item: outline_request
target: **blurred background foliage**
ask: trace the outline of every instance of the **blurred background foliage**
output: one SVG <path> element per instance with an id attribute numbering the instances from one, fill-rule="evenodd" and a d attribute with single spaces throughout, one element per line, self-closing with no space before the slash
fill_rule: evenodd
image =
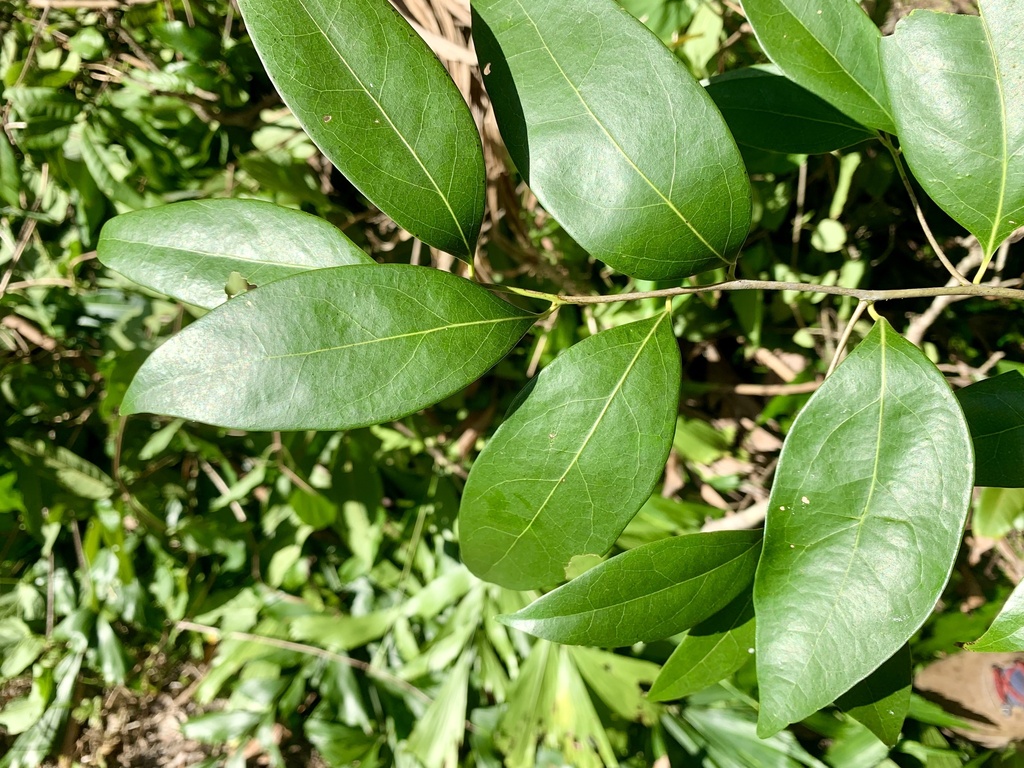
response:
<path id="1" fill-rule="evenodd" d="M 477 581 L 459 562 L 455 518 L 466 469 L 521 387 L 560 352 L 589 334 L 657 312 L 654 302 L 565 308 L 539 326 L 484 379 L 427 411 L 390 424 L 344 433 L 247 434 L 152 417 L 119 419 L 119 399 L 146 354 L 202 312 L 148 292 L 100 266 L 93 251 L 102 223 L 118 213 L 184 199 L 236 196 L 268 200 L 326 217 L 378 259 L 460 269 L 449 256 L 424 249 L 380 215 L 324 160 L 279 101 L 229 0 L 0 0 L 0 643 L 0 768 L 46 765 L 157 766 L 539 765 L 864 766 L 1016 765 L 1012 749 L 985 751 L 943 729 L 956 721 L 935 705 L 917 698 L 902 739 L 891 753 L 864 728 L 839 712 L 823 713 L 768 741 L 755 738 L 756 678 L 753 661 L 727 681 L 672 705 L 653 704 L 643 696 L 675 642 L 611 651 L 553 646 L 509 630 L 493 619 L 533 599 Z M 663 484 L 621 536 L 618 550 L 702 528 L 758 526 L 777 453 L 792 418 L 822 377 L 853 303 L 820 295 L 751 293 L 678 297 L 675 318 L 686 370 L 676 436 Z M 869 142 L 824 156 L 782 156 L 743 146 L 755 192 L 755 223 L 740 262 L 740 276 L 881 288 L 942 283 L 945 274 L 931 256 L 886 154 Z M 465 0 L 396 1 L 445 61 L 483 127 L 490 179 L 482 277 L 546 290 L 613 293 L 661 286 L 626 279 L 591 261 L 545 213 L 508 165 L 473 66 Z M 1022 574 L 1018 529 L 1024 524 L 1024 495 L 1014 490 L 980 494 L 970 537 L 945 600 L 912 645 L 918 666 L 979 635 Z M 991 301 L 895 303 L 888 319 L 926 349 L 956 386 L 1022 364 L 1022 317 Z M 621 0 L 701 78 L 762 60 L 735 3 L 695 0 Z M 978 260 L 977 246 L 933 205 L 926 212 L 955 261 Z M 996 265 L 1006 275 L 1021 274 L 1021 249 L 1005 248 Z M 882 2 L 871 10 L 882 25 L 898 10 Z"/>

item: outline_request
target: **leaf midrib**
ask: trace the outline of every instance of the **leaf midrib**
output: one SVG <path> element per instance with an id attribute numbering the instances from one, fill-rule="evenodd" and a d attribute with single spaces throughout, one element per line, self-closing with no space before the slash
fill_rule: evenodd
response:
<path id="1" fill-rule="evenodd" d="M 981 4 L 980 13 L 982 25 L 992 56 L 994 78 L 1000 102 L 1000 118 L 1002 147 L 1001 160 L 1001 174 L 997 207 L 993 221 L 988 243 L 984 249 L 987 256 L 993 254 L 998 244 L 996 240 L 1005 204 L 1009 165 L 1008 150 L 1007 117 L 1007 108 L 1005 91 L 995 46 L 984 10 L 984 4 Z"/>
<path id="2" fill-rule="evenodd" d="M 873 466 L 870 489 L 857 523 L 855 539 L 850 549 L 850 553 L 840 586 L 835 592 L 835 598 L 819 628 L 807 659 L 815 659 L 818 644 L 825 633 L 826 628 L 831 624 L 837 608 L 843 600 L 845 589 L 859 549 L 861 537 L 868 518 L 868 514 L 875 491 L 878 485 L 878 475 L 882 451 L 886 388 L 887 384 L 887 341 L 886 326 L 881 326 L 879 346 L 880 351 L 879 396 L 878 400 L 879 412 L 876 436 L 876 453 Z"/>
<path id="3" fill-rule="evenodd" d="M 875 104 L 881 113 L 887 117 L 891 124 L 894 120 L 888 109 L 881 104 L 871 91 L 869 91 L 833 53 L 829 48 L 825 46 L 813 32 L 789 6 L 783 0 L 780 4 L 786 9 L 797 24 L 804 29 L 817 46 L 837 65 L 842 72 L 850 78 L 851 82 Z"/>
<path id="4" fill-rule="evenodd" d="M 762 539 L 757 539 L 737 555 L 716 565 L 710 569 L 694 575 L 681 581 L 674 582 L 662 588 L 620 601 L 588 610 L 571 613 L 564 613 L 556 616 L 544 618 L 536 618 L 524 617 L 521 621 L 529 621 L 538 623 L 559 621 L 589 615 L 596 615 L 617 608 L 631 605 L 679 588 L 683 586 L 708 577 L 746 557 L 761 544 Z"/>
<path id="5" fill-rule="evenodd" d="M 420 158 L 418 154 L 392 120 L 389 114 L 366 86 L 351 66 L 343 53 L 338 49 L 333 40 L 325 31 L 306 5 L 306 0 L 297 0 L 299 5 L 324 39 L 330 46 L 355 81 L 375 106 L 419 166 L 448 211 L 468 254 L 473 252 L 466 235 L 458 218 L 453 209 L 447 196 L 442 191 L 431 173 Z"/>
<path id="6" fill-rule="evenodd" d="M 421 336 L 426 336 L 433 333 L 483 325 L 527 320 L 528 316 L 514 316 L 445 325 L 412 332 L 320 349 L 276 355 L 265 355 L 255 358 L 255 362 L 264 362 L 299 357 L 308 358 L 313 355 L 330 352 L 336 352 L 377 343 L 383 343 Z M 216 375 L 253 362 L 253 359 L 240 359 L 225 366 L 179 377 L 146 388 L 143 394 L 148 394 L 169 386 L 178 385 L 182 382 Z"/>
<path id="7" fill-rule="evenodd" d="M 202 260 L 215 260 L 239 262 L 249 265 L 267 266 L 299 269 L 304 271 L 351 265 L 339 264 L 319 266 L 295 262 L 271 261 L 220 252 L 213 252 L 192 248 L 188 248 L 171 245 L 157 244 L 144 240 L 133 240 L 109 236 L 108 240 L 114 242 L 131 246 L 135 245 L 146 246 L 154 250 L 159 249 L 184 254 L 194 254 L 202 257 Z"/>
<path id="8" fill-rule="evenodd" d="M 652 327 L 648 334 L 640 344 L 635 354 L 606 400 L 594 423 L 577 451 L 569 462 L 565 470 L 559 478 L 555 480 L 550 491 L 529 522 L 515 538 L 501 557 L 490 567 L 489 572 L 494 572 L 519 544 L 520 540 L 530 531 L 553 497 L 555 493 L 569 473 L 576 465 L 580 457 L 601 424 L 614 399 L 619 393 L 647 345 L 654 336 L 661 324 L 669 315 L 666 311 Z"/>
<path id="9" fill-rule="evenodd" d="M 713 247 L 677 207 L 636 164 L 615 139 L 607 128 L 592 110 L 589 105 L 563 68 L 544 38 L 538 26 L 520 0 L 514 0 L 526 19 L 533 28 L 541 45 L 565 81 L 573 91 L 586 111 L 611 144 L 633 169 L 642 180 L 650 187 L 710 252 L 725 263 L 729 263 L 727 258 Z"/>

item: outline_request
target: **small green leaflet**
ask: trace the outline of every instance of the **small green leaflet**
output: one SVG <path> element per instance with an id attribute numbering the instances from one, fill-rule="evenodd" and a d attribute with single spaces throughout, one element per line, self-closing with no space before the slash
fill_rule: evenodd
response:
<path id="1" fill-rule="evenodd" d="M 512 627 L 558 643 L 612 647 L 665 638 L 693 626 L 719 611 L 748 586 L 755 570 L 761 547 L 761 531 L 728 531 L 690 534 L 662 540 L 628 551 L 609 560 L 502 620 Z"/>
<path id="2" fill-rule="evenodd" d="M 769 502 L 764 548 L 754 587 L 760 696 L 759 733 L 765 737 L 831 703 L 898 651 L 930 614 L 950 574 L 960 544 L 973 486 L 973 452 L 965 418 L 945 379 L 921 351 L 898 335 L 885 320 L 879 320 L 868 336 L 813 396 L 793 424 L 782 451 Z"/>
<path id="3" fill-rule="evenodd" d="M 502 136 L 515 164 L 546 209 L 584 249 L 617 270 L 636 277 L 656 279 L 688 276 L 733 262 L 750 228 L 751 192 L 738 149 L 714 103 L 681 62 L 650 31 L 611 0 L 475 0 L 473 38 Z"/>
<path id="4" fill-rule="evenodd" d="M 267 284 L 217 308 L 161 346 L 140 369 L 125 396 L 121 413 L 158 413 L 228 427 L 255 430 L 339 430 L 396 419 L 437 402 L 476 380 L 510 350 L 536 319 L 467 280 L 434 269 L 397 264 L 348 266 L 302 273 Z"/>
<path id="5" fill-rule="evenodd" d="M 480 577 L 511 589 L 547 588 L 566 579 L 566 567 L 575 555 L 606 553 L 649 495 L 661 474 L 671 446 L 681 375 L 680 357 L 669 314 L 663 312 L 650 319 L 621 326 L 589 338 L 571 347 L 537 377 L 524 401 L 496 433 L 476 461 L 467 481 L 460 510 L 460 537 L 463 561 Z"/>
<path id="6" fill-rule="evenodd" d="M 203 201 L 186 201 L 116 216 L 103 227 L 96 251 L 101 262 L 141 285 L 193 305 L 209 309 L 227 301 L 225 286 L 233 272 L 257 286 L 306 270 L 374 262 L 337 228 L 320 218 L 262 201 L 224 199 Z"/>
<path id="7" fill-rule="evenodd" d="M 466 103 L 435 55 L 387 0 L 240 0 L 239 5 L 252 41 L 277 89 L 310 137 L 351 182 L 394 221 L 430 245 L 463 258 L 472 257 L 484 210 L 484 165 L 479 135 Z"/>

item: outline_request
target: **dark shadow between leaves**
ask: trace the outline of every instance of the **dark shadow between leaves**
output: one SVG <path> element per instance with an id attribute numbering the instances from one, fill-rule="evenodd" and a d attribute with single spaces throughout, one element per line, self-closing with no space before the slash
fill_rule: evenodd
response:
<path id="1" fill-rule="evenodd" d="M 504 53 L 495 36 L 486 23 L 473 8 L 472 15 L 472 36 L 487 92 L 493 106 L 502 137 L 511 158 L 521 175 L 529 184 L 530 166 L 529 137 L 523 107 Z"/>

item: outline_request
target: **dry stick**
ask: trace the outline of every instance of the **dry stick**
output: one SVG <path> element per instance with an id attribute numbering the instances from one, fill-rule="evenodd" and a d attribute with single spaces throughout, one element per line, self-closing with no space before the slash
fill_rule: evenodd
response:
<path id="1" fill-rule="evenodd" d="M 16 267 L 28 245 L 36 228 L 37 218 L 28 218 L 22 226 L 16 246 L 8 267 L 0 281 L 0 300 L 5 295 Z M 41 206 L 42 200 L 48 190 L 48 183 L 49 167 L 48 163 L 43 163 L 40 169 L 40 192 L 31 207 L 30 212 L 37 212 Z"/>
<path id="2" fill-rule="evenodd" d="M 799 254 L 799 249 L 803 224 L 804 211 L 807 179 L 807 159 L 799 166 L 797 191 L 796 198 L 796 210 L 793 221 L 791 236 L 792 243 L 791 266 L 795 268 Z"/>
<path id="3" fill-rule="evenodd" d="M 970 284 L 969 280 L 952 264 L 936 240 L 924 217 L 923 213 L 901 158 L 902 151 L 895 146 L 888 137 L 883 134 L 879 134 L 879 140 L 888 149 L 894 160 L 895 165 L 906 190 L 910 198 L 915 213 L 927 239 L 940 261 L 950 274 L 962 285 Z"/>
<path id="4" fill-rule="evenodd" d="M 951 296 L 1000 298 L 1024 301 L 1024 290 L 991 285 L 974 285 L 969 283 L 951 286 L 905 289 L 874 290 L 796 282 L 741 279 L 700 286 L 685 286 L 648 291 L 605 295 L 574 296 L 560 295 L 502 285 L 490 284 L 484 286 L 500 292 L 510 292 L 529 297 L 548 301 L 555 305 L 570 304 L 583 305 L 611 303 L 722 291 L 759 290 L 792 291 L 847 296 L 872 303 L 903 299 Z"/>
<path id="5" fill-rule="evenodd" d="M 912 343 L 919 346 L 923 340 L 924 335 L 927 330 L 938 318 L 947 306 L 956 301 L 957 297 L 945 296 L 935 297 L 927 309 L 919 315 L 911 319 L 904 337 Z M 968 254 L 957 263 L 957 270 L 964 273 L 980 265 L 983 259 L 980 243 L 972 235 L 963 242 L 968 248 Z M 948 286 L 956 285 L 958 281 L 952 277 L 947 283 Z"/>
<path id="6" fill-rule="evenodd" d="M 784 395 L 804 394 L 813 392 L 823 383 L 819 380 L 806 382 L 775 384 L 749 384 L 743 383 L 721 387 L 738 395 L 743 395 L 769 397 Z"/>
<path id="7" fill-rule="evenodd" d="M 199 463 L 201 468 L 204 473 L 222 495 L 226 495 L 230 493 L 230 488 L 209 462 L 202 458 Z M 238 522 L 245 523 L 247 518 L 243 509 L 237 500 L 233 500 L 228 504 Z"/>
<path id="8" fill-rule="evenodd" d="M 832 374 L 839 362 L 842 356 L 851 336 L 855 325 L 867 307 L 869 302 L 861 300 L 853 312 L 838 342 L 832 359 L 826 372 L 826 378 Z"/>

